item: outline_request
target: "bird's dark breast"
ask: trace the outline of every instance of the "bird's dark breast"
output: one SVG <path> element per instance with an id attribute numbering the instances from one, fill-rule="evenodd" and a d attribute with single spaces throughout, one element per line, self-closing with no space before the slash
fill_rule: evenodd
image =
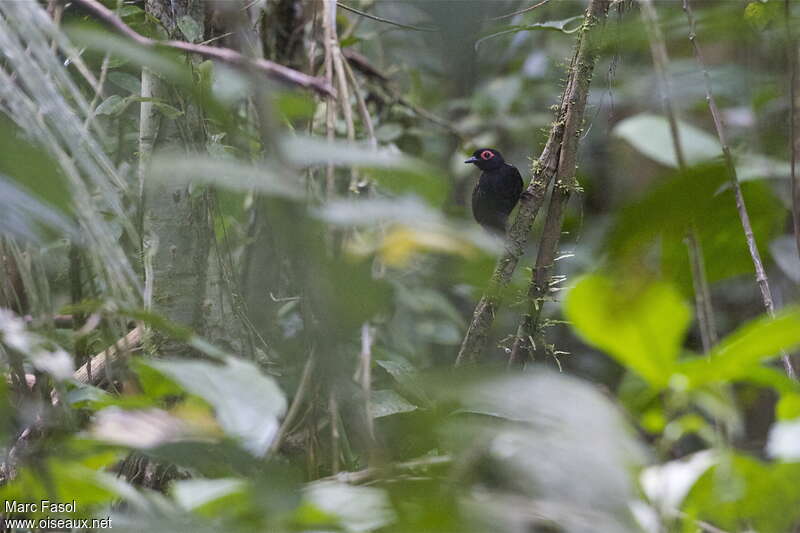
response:
<path id="1" fill-rule="evenodd" d="M 506 220 L 518 201 L 523 188 L 523 181 L 517 169 L 509 164 L 500 168 L 486 171 L 482 173 L 473 192 L 472 200 L 473 214 L 477 222 L 484 226 L 501 232 L 505 231 Z"/>

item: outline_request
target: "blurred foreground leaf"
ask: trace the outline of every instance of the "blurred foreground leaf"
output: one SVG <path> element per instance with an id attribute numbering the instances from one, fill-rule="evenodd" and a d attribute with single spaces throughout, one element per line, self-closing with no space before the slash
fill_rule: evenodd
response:
<path id="1" fill-rule="evenodd" d="M 216 417 L 225 431 L 232 436 L 240 439 L 244 447 L 256 456 L 265 455 L 277 431 L 279 420 L 286 410 L 286 398 L 274 379 L 263 374 L 256 366 L 249 362 L 231 357 L 222 365 L 199 361 L 167 360 L 157 360 L 147 361 L 148 365 L 168 376 L 189 392 L 205 400 L 215 409 Z"/>
<path id="2" fill-rule="evenodd" d="M 691 490 L 686 500 L 683 510 L 689 517 L 707 521 L 727 531 L 757 531 L 761 533 L 783 533 L 791 530 L 791 526 L 800 516 L 800 506 L 795 505 L 800 498 L 800 485 L 796 482 L 800 474 L 800 463 L 767 463 L 742 455 L 733 455 L 704 473 Z"/>
<path id="3" fill-rule="evenodd" d="M 306 497 L 309 503 L 331 516 L 336 517 L 342 530 L 349 533 L 359 533 L 377 530 L 390 524 L 394 519 L 394 514 L 386 494 L 380 489 L 368 487 L 357 487 L 333 481 L 323 481 L 310 484 L 306 490 Z"/>
<path id="4" fill-rule="evenodd" d="M 540 526 L 570 533 L 585 531 L 626 532 L 636 531 L 628 505 L 635 499 L 634 477 L 636 468 L 643 460 L 642 449 L 616 407 L 591 385 L 574 378 L 548 372 L 534 372 L 519 376 L 500 376 L 473 385 L 457 388 L 462 417 L 471 413 L 483 415 L 448 427 L 448 438 L 474 462 L 477 449 L 483 449 L 485 459 L 476 475 L 484 472 L 487 479 L 468 502 L 475 520 L 492 531 L 519 531 L 536 531 Z"/>

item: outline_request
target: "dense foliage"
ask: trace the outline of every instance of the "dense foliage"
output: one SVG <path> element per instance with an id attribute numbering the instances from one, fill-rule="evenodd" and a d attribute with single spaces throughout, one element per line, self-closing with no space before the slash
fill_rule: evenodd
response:
<path id="1" fill-rule="evenodd" d="M 787 0 L 575 1 L 381 0 L 337 3 L 333 0 L 34 0 L 0 2 L 0 369 L 1 529 L 26 532 L 52 525 L 12 520 L 108 519 L 115 531 L 338 531 L 469 532 L 800 531 L 800 391 L 791 352 L 800 345 L 800 191 L 794 167 L 800 144 L 797 18 L 800 7 Z M 473 223 L 468 202 L 478 172 L 463 160 L 481 147 L 494 147 L 519 168 L 528 187 L 505 240 Z M 42 500 L 76 504 L 63 510 L 43 507 Z M 73 522 L 75 529 L 102 529 L 108 525 Z"/>

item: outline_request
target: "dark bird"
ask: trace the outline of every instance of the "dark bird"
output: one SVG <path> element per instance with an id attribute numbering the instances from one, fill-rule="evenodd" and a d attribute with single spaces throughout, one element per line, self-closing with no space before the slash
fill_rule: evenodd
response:
<path id="1" fill-rule="evenodd" d="M 505 233 L 507 219 L 518 201 L 523 190 L 523 180 L 517 168 L 505 162 L 502 155 L 496 150 L 488 148 L 483 148 L 475 151 L 465 163 L 474 163 L 482 172 L 473 191 L 472 200 L 473 215 L 476 221 L 488 230 Z"/>

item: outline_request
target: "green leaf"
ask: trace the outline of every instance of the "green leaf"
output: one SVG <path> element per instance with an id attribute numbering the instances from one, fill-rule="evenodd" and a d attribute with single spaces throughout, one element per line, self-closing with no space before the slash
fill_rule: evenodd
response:
<path id="1" fill-rule="evenodd" d="M 198 41 L 202 36 L 202 26 L 189 15 L 182 15 L 177 21 L 177 25 L 188 41 L 193 43 Z"/>
<path id="2" fill-rule="evenodd" d="M 116 13 L 119 17 L 123 18 L 137 15 L 144 14 L 144 11 L 140 7 L 133 5 L 122 5 Z"/>
<path id="3" fill-rule="evenodd" d="M 464 411 L 444 430 L 454 450 L 463 452 L 462 460 L 478 456 L 488 469 L 487 497 L 503 498 L 511 487 L 517 497 L 525 496 L 536 501 L 558 501 L 558 509 L 541 507 L 542 519 L 552 523 L 557 531 L 583 531 L 591 509 L 591 531 L 635 531 L 625 522 L 628 506 L 636 490 L 632 478 L 632 469 L 643 461 L 642 450 L 617 407 L 592 384 L 567 375 L 541 371 L 517 375 L 480 379 L 477 383 L 458 386 L 451 382 L 445 388 L 454 389 Z M 487 524 L 484 531 L 507 531 Z M 479 413 L 489 416 L 475 416 L 467 413 Z M 514 506 L 506 504 L 504 513 Z M 472 475 L 481 476 L 476 470 Z"/>
<path id="4" fill-rule="evenodd" d="M 173 120 L 184 114 L 184 112 L 170 105 L 160 101 L 153 101 L 153 106 L 169 120 Z"/>
<path id="5" fill-rule="evenodd" d="M 695 231 L 703 248 L 708 278 L 712 282 L 752 272 L 752 262 L 739 217 L 733 192 L 725 187 L 728 182 L 727 172 L 723 164 L 705 164 L 691 167 L 674 175 L 650 190 L 644 197 L 625 207 L 618 214 L 608 237 L 609 254 L 613 261 L 623 263 L 632 259 L 636 262 L 651 252 L 653 245 L 660 245 L 663 276 L 672 280 L 688 295 L 692 292 L 691 275 L 685 241 L 686 233 L 691 229 Z M 742 185 L 742 192 L 749 211 L 756 241 L 764 247 L 780 232 L 785 216 L 780 204 L 766 185 L 760 182 L 750 182 Z"/>
<path id="6" fill-rule="evenodd" d="M 402 136 L 404 132 L 404 128 L 401 124 L 393 123 L 388 123 L 382 124 L 375 131 L 376 138 L 380 141 L 386 143 L 393 142 Z"/>
<path id="7" fill-rule="evenodd" d="M 800 463 L 765 463 L 743 455 L 732 455 L 729 459 L 706 471 L 694 485 L 687 498 L 682 510 L 691 518 L 705 521 L 727 531 L 757 531 L 761 533 L 782 533 L 791 530 L 791 526 L 800 518 L 800 506 L 796 505 L 800 497 L 800 485 L 796 482 L 800 474 Z"/>
<path id="8" fill-rule="evenodd" d="M 394 149 L 385 148 L 375 149 L 363 143 L 343 142 L 330 142 L 313 137 L 291 137 L 283 143 L 284 153 L 293 164 L 301 168 L 311 166 L 331 164 L 338 167 L 354 167 L 363 169 L 367 175 L 387 190 L 397 194 L 413 193 L 427 199 L 431 204 L 440 205 L 447 196 L 448 183 L 439 171 Z"/>
<path id="9" fill-rule="evenodd" d="M 163 373 L 181 385 L 187 391 L 205 400 L 214 407 L 218 422 L 228 434 L 241 440 L 245 448 L 256 456 L 264 456 L 277 431 L 279 418 L 283 415 L 286 409 L 286 398 L 273 378 L 265 375 L 252 363 L 229 357 L 223 366 L 202 361 L 162 360 L 147 361 L 148 365 Z"/>
<path id="10" fill-rule="evenodd" d="M 131 100 L 122 97 L 118 95 L 111 95 L 97 106 L 95 110 L 95 115 L 102 115 L 115 116 L 121 114 L 128 106 L 131 102 Z"/>
<path id="11" fill-rule="evenodd" d="M 276 107 L 288 120 L 305 119 L 311 118 L 314 115 L 315 105 L 313 98 L 303 94 L 292 92 L 281 92 L 276 97 Z"/>
<path id="12" fill-rule="evenodd" d="M 79 25 L 67 25 L 65 29 L 70 38 L 76 42 L 101 54 L 111 53 L 117 59 L 123 59 L 148 68 L 175 83 L 187 88 L 192 87 L 193 80 L 191 71 L 181 59 L 180 54 L 172 50 L 154 49 L 138 45 L 126 38 L 101 29 L 92 29 Z"/>
<path id="13" fill-rule="evenodd" d="M 250 165 L 232 159 L 224 160 L 199 154 L 189 157 L 184 153 L 167 153 L 163 152 L 153 156 L 150 172 L 153 178 L 178 183 L 204 183 L 231 190 L 243 192 L 253 191 L 273 196 L 289 198 L 299 198 L 303 195 L 300 187 L 267 167 Z"/>
<path id="14" fill-rule="evenodd" d="M 47 212 L 54 212 L 69 215 L 73 211 L 72 196 L 68 182 L 62 173 L 59 165 L 44 148 L 33 143 L 17 125 L 5 115 L 0 115 L 0 151 L 3 155 L 0 159 L 0 173 L 23 192 L 31 196 L 42 210 L 42 218 L 51 219 Z M 0 194 L 0 201 L 10 199 L 9 193 Z M 62 222 L 69 226 L 68 220 L 61 216 Z M 9 205 L 14 205 L 16 201 L 10 201 Z M 0 212 L 8 208 L 3 207 Z"/>
<path id="15" fill-rule="evenodd" d="M 782 311 L 773 318 L 763 317 L 752 321 L 736 330 L 721 341 L 709 354 L 708 360 L 691 360 L 682 364 L 680 370 L 688 376 L 691 384 L 697 386 L 708 383 L 746 378 L 753 368 L 768 359 L 777 357 L 783 349 L 789 351 L 800 344 L 800 308 L 794 307 Z"/>
<path id="16" fill-rule="evenodd" d="M 138 78 L 126 72 L 117 71 L 113 71 L 108 74 L 108 79 L 113 83 L 119 87 L 126 90 L 135 95 L 141 94 L 141 83 Z"/>
<path id="17" fill-rule="evenodd" d="M 400 413 L 412 412 L 418 408 L 409 402 L 395 391 L 390 389 L 384 390 L 373 390 L 371 397 L 370 410 L 373 418 L 378 418 Z"/>
<path id="18" fill-rule="evenodd" d="M 579 334 L 590 344 L 601 349 L 627 367 L 641 375 L 653 386 L 662 388 L 666 386 L 681 349 L 682 342 L 691 318 L 690 308 L 672 286 L 662 282 L 653 282 L 643 286 L 634 281 L 619 282 L 598 274 L 582 277 L 569 292 L 564 309 L 567 318 Z"/>
<path id="19" fill-rule="evenodd" d="M 642 113 L 625 119 L 621 121 L 614 127 L 613 134 L 631 144 L 637 151 L 663 165 L 674 168 L 678 167 L 671 134 L 669 124 L 665 117 L 646 113 Z M 678 127 L 680 140 L 686 162 L 690 165 L 716 158 L 722 154 L 720 145 L 717 138 L 700 129 L 679 120 Z"/>

